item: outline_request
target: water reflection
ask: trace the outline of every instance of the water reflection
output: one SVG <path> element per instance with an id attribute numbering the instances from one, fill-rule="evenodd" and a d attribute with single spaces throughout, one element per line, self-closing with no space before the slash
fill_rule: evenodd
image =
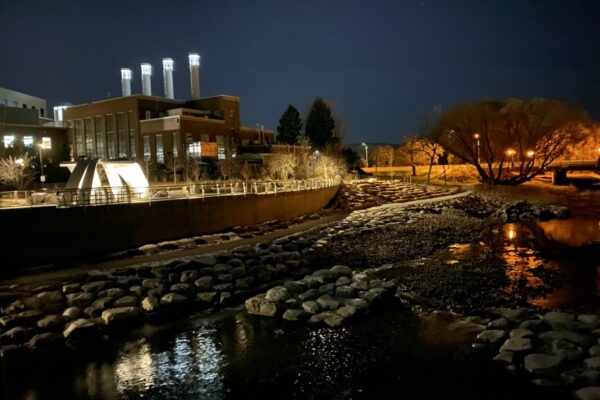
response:
<path id="1" fill-rule="evenodd" d="M 538 268 L 544 267 L 544 263 L 537 252 L 531 248 L 520 246 L 520 242 L 516 241 L 518 229 L 516 224 L 511 223 L 504 226 L 504 236 L 507 240 L 501 253 L 501 258 L 506 266 L 505 275 L 510 284 L 505 288 L 505 292 L 512 293 L 524 287 L 533 288 L 540 288 L 545 286 L 543 280 L 533 273 Z M 527 237 L 527 235 L 522 236 Z"/>
<path id="2" fill-rule="evenodd" d="M 116 390 L 121 398 L 134 394 L 159 392 L 163 396 L 169 394 L 181 399 L 180 393 L 189 398 L 221 398 L 223 387 L 222 379 L 223 355 L 217 346 L 215 339 L 216 329 L 207 327 L 204 327 L 178 335 L 166 350 L 152 349 L 150 345 L 145 343 L 131 345 L 120 352 L 114 366 L 114 380 L 116 384 Z"/>
<path id="3" fill-rule="evenodd" d="M 595 240 L 600 240 L 600 221 L 592 218 L 573 218 L 564 220 L 553 220 L 541 222 L 537 224 L 542 230 L 544 234 L 548 239 L 573 247 L 580 247 L 586 245 Z"/>

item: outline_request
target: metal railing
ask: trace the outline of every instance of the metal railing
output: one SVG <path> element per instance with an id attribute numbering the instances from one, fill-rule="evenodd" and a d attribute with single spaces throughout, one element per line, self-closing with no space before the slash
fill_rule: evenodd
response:
<path id="1" fill-rule="evenodd" d="M 6 196 L 7 200 L 0 203 L 0 207 L 25 207 L 45 205 L 47 206 L 68 207 L 119 204 L 146 202 L 150 203 L 160 201 L 176 199 L 202 199 L 210 197 L 256 195 L 319 189 L 336 186 L 341 183 L 341 178 L 325 178 L 321 179 L 274 181 L 236 181 L 185 183 L 178 185 L 169 185 L 153 186 L 145 188 L 117 187 L 104 187 L 89 189 L 58 189 L 39 192 L 23 191 L 0 192 L 0 199 L 5 200 L 2 196 Z"/>

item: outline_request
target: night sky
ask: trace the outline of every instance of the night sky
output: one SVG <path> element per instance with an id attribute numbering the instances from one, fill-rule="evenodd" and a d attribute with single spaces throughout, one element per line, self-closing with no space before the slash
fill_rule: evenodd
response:
<path id="1" fill-rule="evenodd" d="M 547 96 L 565 100 L 585 107 L 596 118 L 600 118 L 600 1 L 501 0 L 435 1 L 272 0 L 156 1 L 34 1 L 0 0 L 0 86 L 46 98 L 51 106 L 61 102 L 82 103 L 120 95 L 120 67 L 130 67 L 134 70 L 133 93 L 141 92 L 139 62 L 154 64 L 153 94 L 163 95 L 161 57 L 175 59 L 175 97 L 187 98 L 190 94 L 186 53 L 195 51 L 202 55 L 202 96 L 229 94 L 241 97 L 242 123 L 252 126 L 259 122 L 274 130 L 281 114 L 290 102 L 305 116 L 310 103 L 317 95 L 326 98 L 345 125 L 345 142 L 398 142 L 416 127 L 420 118 L 439 106 L 446 107 L 474 99 Z"/>

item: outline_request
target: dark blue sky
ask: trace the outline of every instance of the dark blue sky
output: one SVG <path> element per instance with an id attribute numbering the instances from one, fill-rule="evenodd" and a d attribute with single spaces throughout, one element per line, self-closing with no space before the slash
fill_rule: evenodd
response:
<path id="1" fill-rule="evenodd" d="M 322 96 L 334 106 L 336 115 L 345 122 L 345 142 L 376 141 L 398 142 L 418 124 L 419 118 L 438 105 L 445 107 L 475 99 L 546 96 L 565 100 L 586 107 L 594 117 L 600 116 L 600 1 L 504 0 L 440 1 L 286 0 L 142 1 L 31 1 L 0 0 L 0 86 L 46 98 L 51 105 L 61 102 L 82 103 L 120 94 L 119 67 L 131 67 L 134 71 L 133 92 L 140 92 L 139 62 L 150 62 L 154 65 L 153 93 L 162 96 L 161 57 L 172 57 L 175 61 L 175 96 L 183 99 L 190 95 L 186 53 L 194 50 L 202 55 L 202 96 L 229 94 L 241 97 L 242 122 L 253 127 L 258 121 L 273 130 L 287 104 L 294 104 L 304 116 L 312 99 Z"/>

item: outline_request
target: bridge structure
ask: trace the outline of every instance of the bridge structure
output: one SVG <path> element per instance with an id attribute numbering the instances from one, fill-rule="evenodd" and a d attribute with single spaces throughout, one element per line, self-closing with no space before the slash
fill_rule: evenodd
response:
<path id="1" fill-rule="evenodd" d="M 600 171 L 600 157 L 596 160 L 588 160 L 566 161 L 559 161 L 549 164 L 545 169 L 552 171 L 552 183 L 555 185 L 564 185 L 568 183 L 567 172 L 572 171 Z"/>

